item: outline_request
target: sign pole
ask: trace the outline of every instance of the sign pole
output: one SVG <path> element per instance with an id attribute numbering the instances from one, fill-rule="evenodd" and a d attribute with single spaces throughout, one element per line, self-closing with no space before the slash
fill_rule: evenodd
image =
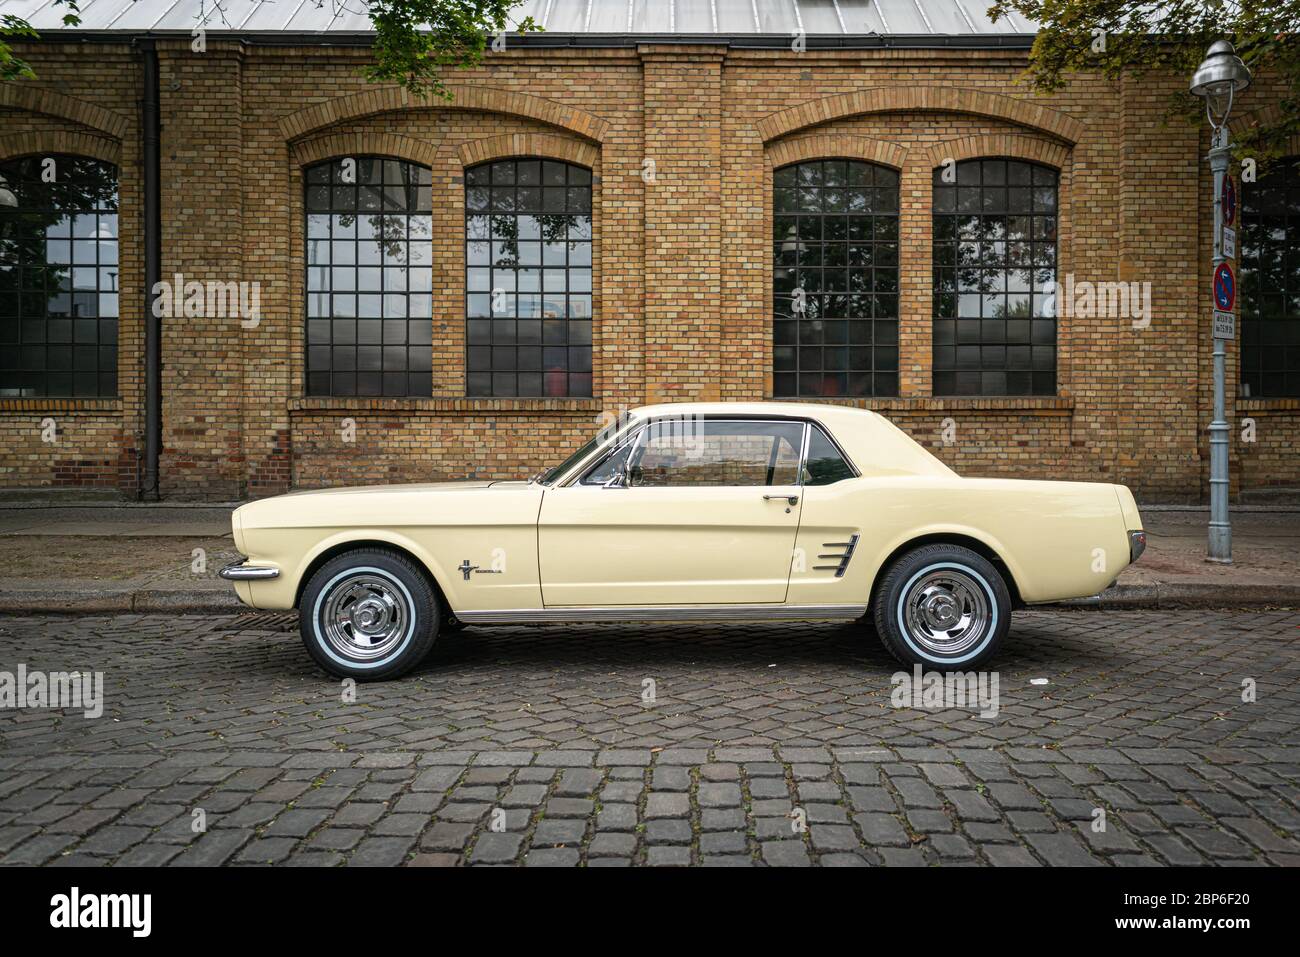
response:
<path id="1" fill-rule="evenodd" d="M 1216 313 L 1213 343 L 1213 420 L 1208 428 L 1210 449 L 1210 513 L 1207 561 L 1231 564 L 1231 525 L 1228 504 L 1230 487 L 1229 466 L 1229 428 L 1226 418 L 1225 384 L 1226 372 L 1226 340 L 1235 330 L 1221 330 L 1218 312 L 1228 313 L 1230 321 L 1235 307 L 1235 279 L 1232 275 L 1231 266 L 1227 265 L 1228 297 L 1225 305 L 1220 266 L 1228 262 L 1223 250 L 1224 206 L 1224 188 L 1230 160 L 1229 134 L 1225 123 L 1214 131 L 1209 158 L 1214 184 L 1213 268 L 1212 301 Z M 1230 215 L 1235 219 L 1235 207 Z"/>

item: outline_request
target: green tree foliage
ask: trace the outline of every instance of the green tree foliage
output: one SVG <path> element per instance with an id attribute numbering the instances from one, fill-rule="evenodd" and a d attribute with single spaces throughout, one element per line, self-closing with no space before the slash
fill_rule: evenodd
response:
<path id="1" fill-rule="evenodd" d="M 469 66 L 479 63 L 494 37 L 501 44 L 510 25 L 508 14 L 521 0 L 318 0 L 340 11 L 359 12 L 363 5 L 376 30 L 373 46 L 375 61 L 365 72 L 371 81 L 396 82 L 418 95 L 448 96 L 443 76 L 445 69 Z M 30 65 L 15 54 L 6 38 L 33 38 L 37 35 L 27 22 L 11 14 L 0 17 L 0 80 L 30 79 L 36 76 Z M 222 0 L 207 0 L 204 26 L 226 25 Z M 68 9 L 62 21 L 67 28 L 80 25 L 78 0 L 56 0 Z M 518 33 L 539 29 L 530 16 L 512 26 Z"/>
<path id="2" fill-rule="evenodd" d="M 1044 93 L 1060 89 L 1074 72 L 1098 72 L 1111 79 L 1161 74 L 1190 79 L 1212 41 L 1228 38 L 1256 78 L 1281 85 L 1280 108 L 1264 122 L 1249 125 L 1233 124 L 1233 134 L 1239 148 L 1265 159 L 1276 155 L 1300 128 L 1300 0 L 1264 0 L 1250 4 L 1232 0 L 1176 0 L 1170 3 L 1153 3 L 1136 0 L 996 0 L 987 12 L 994 21 L 1012 12 L 1041 24 L 1030 55 L 1029 82 Z M 1184 90 L 1171 97 L 1168 113 L 1203 123 L 1204 104 Z"/>

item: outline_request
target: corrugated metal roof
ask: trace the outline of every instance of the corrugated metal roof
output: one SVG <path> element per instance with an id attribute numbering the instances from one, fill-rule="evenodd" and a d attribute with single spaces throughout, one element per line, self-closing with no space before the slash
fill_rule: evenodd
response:
<path id="1" fill-rule="evenodd" d="M 824 37 L 901 36 L 1003 37 L 1033 35 L 1037 26 L 1014 15 L 992 24 L 985 13 L 988 0 L 524 0 L 511 12 L 515 22 L 529 16 L 550 35 L 789 36 L 797 32 Z M 259 34 L 263 33 L 356 35 L 370 32 L 370 23 L 363 0 L 83 0 L 77 33 L 187 33 L 201 25 L 210 33 Z M 62 30 L 66 8 L 50 0 L 0 0 L 0 14 L 24 18 L 43 34 Z"/>

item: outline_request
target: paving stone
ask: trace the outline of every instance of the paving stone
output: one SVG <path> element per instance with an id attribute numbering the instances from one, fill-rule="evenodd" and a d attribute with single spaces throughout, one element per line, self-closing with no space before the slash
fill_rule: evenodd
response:
<path id="1" fill-rule="evenodd" d="M 775 842 L 763 842 L 760 846 L 761 856 L 771 867 L 806 867 L 812 865 L 806 848 L 801 841 L 777 841 Z"/>
<path id="2" fill-rule="evenodd" d="M 647 844 L 655 845 L 660 844 L 689 844 L 694 836 L 689 822 L 682 820 L 652 820 L 646 824 L 644 835 Z"/>
<path id="3" fill-rule="evenodd" d="M 689 866 L 691 862 L 691 854 L 689 847 L 654 846 L 647 849 L 646 862 L 647 866 Z"/>
<path id="4" fill-rule="evenodd" d="M 645 815 L 647 819 L 663 818 L 684 818 L 690 814 L 690 803 L 688 795 L 683 793 L 661 792 L 651 792 L 647 798 Z"/>
<path id="5" fill-rule="evenodd" d="M 486 832 L 478 837 L 469 861 L 474 864 L 497 864 L 513 862 L 519 851 L 523 839 L 521 834 Z"/>
<path id="6" fill-rule="evenodd" d="M 534 847 L 554 845 L 580 845 L 587 828 L 586 821 L 582 819 L 548 819 L 540 821 L 534 833 L 532 843 Z"/>
<path id="7" fill-rule="evenodd" d="M 587 848 L 588 857 L 618 856 L 631 857 L 635 851 L 637 840 L 634 834 L 598 832 L 593 838 Z"/>

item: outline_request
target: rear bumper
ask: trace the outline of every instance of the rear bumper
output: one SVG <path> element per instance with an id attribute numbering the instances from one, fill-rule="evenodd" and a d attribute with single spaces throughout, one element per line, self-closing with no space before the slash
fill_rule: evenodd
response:
<path id="1" fill-rule="evenodd" d="M 224 566 L 219 572 L 219 578 L 234 581 L 252 581 L 274 579 L 280 577 L 280 569 L 272 565 L 249 565 L 245 559 Z"/>

